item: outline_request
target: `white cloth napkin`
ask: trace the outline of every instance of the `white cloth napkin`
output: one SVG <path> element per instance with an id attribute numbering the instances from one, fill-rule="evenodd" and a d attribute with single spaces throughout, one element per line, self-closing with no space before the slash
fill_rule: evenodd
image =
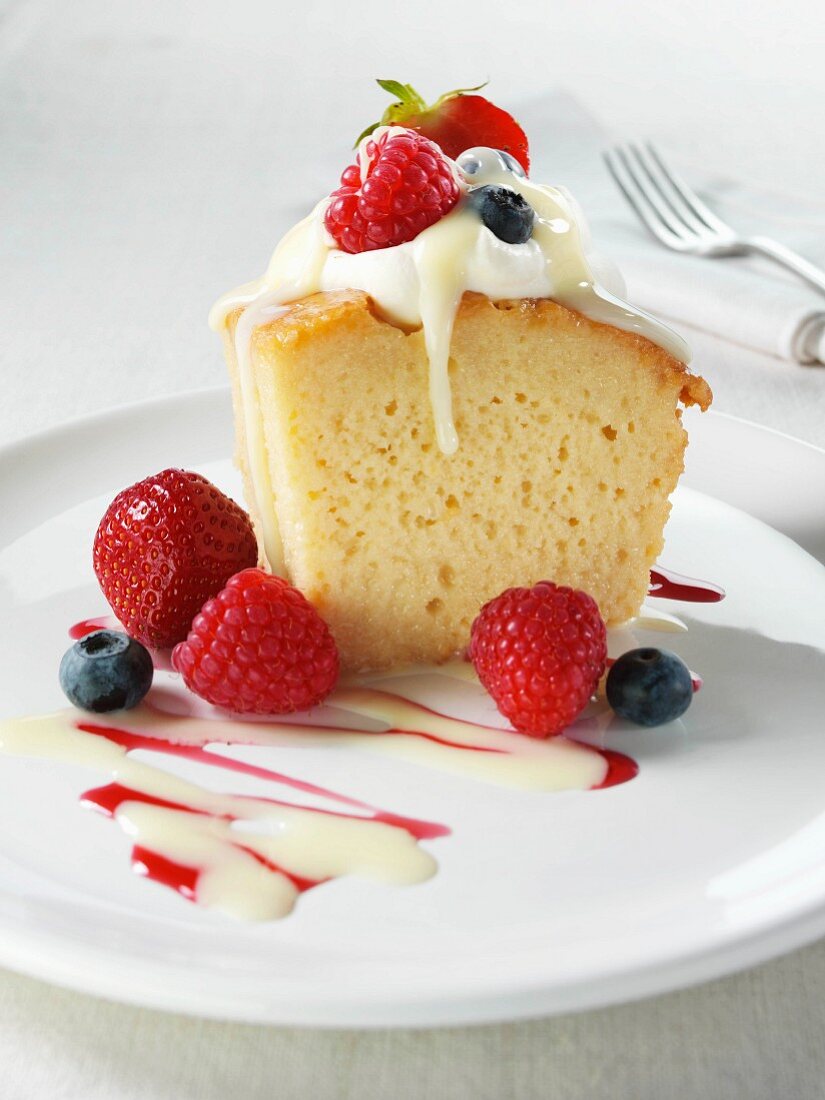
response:
<path id="1" fill-rule="evenodd" d="M 524 105 L 519 114 L 537 152 L 531 173 L 537 179 L 568 186 L 580 201 L 588 217 L 595 246 L 617 264 L 626 282 L 629 301 L 679 325 L 689 325 L 739 344 L 796 363 L 825 363 L 825 296 L 770 261 L 747 257 L 712 259 L 681 255 L 665 248 L 649 234 L 612 181 L 601 158 L 601 151 L 612 142 L 646 137 L 632 132 L 610 136 L 577 101 L 563 93 L 552 93 Z M 797 196 L 777 194 L 760 188 L 757 183 L 742 183 L 714 177 L 689 161 L 689 154 L 675 146 L 663 150 L 679 171 L 718 215 L 742 232 L 775 238 L 825 268 L 825 204 Z M 551 121 L 555 140 L 553 149 L 541 137 Z M 567 120 L 559 130 L 559 118 Z"/>

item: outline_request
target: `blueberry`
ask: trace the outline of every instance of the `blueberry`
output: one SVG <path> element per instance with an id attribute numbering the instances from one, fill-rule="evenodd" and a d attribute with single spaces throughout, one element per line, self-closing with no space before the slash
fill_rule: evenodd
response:
<path id="1" fill-rule="evenodd" d="M 466 178 L 471 179 L 478 176 L 484 171 L 490 171 L 503 170 L 520 178 L 526 178 L 526 174 L 521 164 L 510 154 L 503 150 L 494 149 L 487 147 L 474 147 L 463 152 L 456 161 L 458 167 Z"/>
<path id="2" fill-rule="evenodd" d="M 473 189 L 468 193 L 467 202 L 469 207 L 477 211 L 486 227 L 499 239 L 511 244 L 523 244 L 531 237 L 535 217 L 534 210 L 521 194 L 508 188 L 494 185 L 486 185 Z"/>
<path id="3" fill-rule="evenodd" d="M 468 150 L 460 155 L 456 163 L 459 168 L 465 177 L 471 178 L 477 175 L 482 169 L 483 163 L 480 157 L 471 150 Z"/>
<path id="4" fill-rule="evenodd" d="M 652 648 L 639 648 L 625 653 L 611 666 L 606 683 L 606 693 L 609 704 L 617 714 L 637 724 L 650 727 L 670 722 L 683 714 L 690 706 L 693 696 L 692 678 L 689 669 L 679 657 L 669 651 Z"/>
<path id="5" fill-rule="evenodd" d="M 526 178 L 526 173 L 520 162 L 515 159 L 511 154 L 503 150 L 496 150 L 502 163 L 506 169 L 514 175 L 520 178 Z"/>
<path id="6" fill-rule="evenodd" d="M 71 703 L 82 709 L 99 713 L 135 707 L 147 693 L 152 683 L 153 667 L 151 656 L 145 647 L 124 633 L 107 630 L 97 630 L 83 637 L 68 649 L 61 660 L 59 675 L 61 688 Z"/>

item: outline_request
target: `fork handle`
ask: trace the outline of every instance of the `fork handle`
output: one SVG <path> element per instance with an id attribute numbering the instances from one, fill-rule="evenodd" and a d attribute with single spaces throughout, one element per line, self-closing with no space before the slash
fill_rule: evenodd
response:
<path id="1" fill-rule="evenodd" d="M 812 263 L 791 249 L 769 238 L 756 236 L 750 238 L 745 242 L 748 250 L 765 256 L 774 260 L 783 266 L 792 271 L 825 295 L 825 271 Z"/>

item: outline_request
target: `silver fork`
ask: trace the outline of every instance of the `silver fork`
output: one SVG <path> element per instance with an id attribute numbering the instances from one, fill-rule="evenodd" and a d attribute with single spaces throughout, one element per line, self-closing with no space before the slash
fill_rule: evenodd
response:
<path id="1" fill-rule="evenodd" d="M 825 272 L 789 248 L 769 238 L 758 236 L 743 236 L 719 218 L 663 159 L 651 143 L 642 146 L 630 144 L 609 149 L 603 155 L 611 175 L 639 217 L 654 237 L 671 249 L 708 257 L 716 257 L 759 254 L 770 258 L 798 275 L 821 292 L 825 294 Z"/>

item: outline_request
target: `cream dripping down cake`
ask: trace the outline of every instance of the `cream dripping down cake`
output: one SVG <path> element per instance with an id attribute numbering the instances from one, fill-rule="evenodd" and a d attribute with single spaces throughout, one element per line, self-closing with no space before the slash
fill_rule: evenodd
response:
<path id="1" fill-rule="evenodd" d="M 528 179 L 526 151 L 475 141 L 465 150 L 453 134 L 439 144 L 413 129 L 389 123 L 364 136 L 338 188 L 282 239 L 263 278 L 226 295 L 212 308 L 211 323 L 223 336 L 232 385 L 239 466 L 264 568 L 289 579 L 314 604 L 333 632 L 345 670 L 377 669 L 413 662 L 441 662 L 463 650 L 480 606 L 512 585 L 530 586 L 545 578 L 591 593 L 609 626 L 635 617 L 646 594 L 688 442 L 680 410 L 712 401 L 708 384 L 688 369 L 689 350 L 680 336 L 624 301 L 620 277 L 592 254 L 582 214 L 567 191 Z M 404 95 L 387 116 L 392 123 L 402 114 Z"/>

